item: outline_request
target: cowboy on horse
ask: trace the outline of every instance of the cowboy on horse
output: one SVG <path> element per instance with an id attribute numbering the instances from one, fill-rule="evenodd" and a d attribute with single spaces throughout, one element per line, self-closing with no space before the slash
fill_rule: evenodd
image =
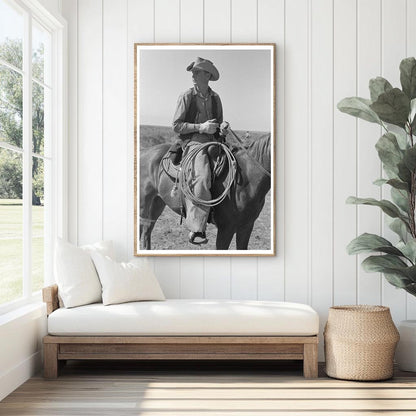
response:
<path id="1" fill-rule="evenodd" d="M 178 139 L 169 150 L 171 159 L 175 164 L 183 151 L 185 157 L 193 153 L 190 163 L 190 176 L 187 181 L 195 198 L 185 198 L 186 215 L 185 223 L 189 231 L 189 242 L 195 244 L 202 244 L 207 243 L 206 232 L 206 227 L 211 207 L 195 201 L 209 201 L 211 197 L 211 171 L 208 148 L 201 145 L 218 141 L 223 141 L 227 133 L 228 123 L 223 123 L 223 112 L 221 100 L 218 94 L 211 89 L 208 84 L 219 79 L 219 72 L 211 61 L 199 57 L 185 69 L 192 72 L 193 88 L 189 89 L 179 96 L 173 122 L 173 131 L 178 134 Z"/>

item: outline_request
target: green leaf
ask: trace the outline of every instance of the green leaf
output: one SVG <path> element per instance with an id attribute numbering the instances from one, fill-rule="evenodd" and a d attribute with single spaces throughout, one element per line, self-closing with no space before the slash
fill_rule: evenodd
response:
<path id="1" fill-rule="evenodd" d="M 410 57 L 402 60 L 400 64 L 400 80 L 402 87 L 403 91 L 407 96 L 410 100 L 416 97 L 416 61 L 414 57 Z"/>
<path id="2" fill-rule="evenodd" d="M 405 222 L 398 218 L 395 218 L 390 222 L 389 227 L 392 231 L 396 233 L 402 241 L 406 242 L 408 239 L 410 234 L 409 233 L 409 228 Z"/>
<path id="3" fill-rule="evenodd" d="M 401 242 L 397 244 L 396 248 L 402 252 L 413 264 L 416 263 L 416 240 L 414 239 L 410 239 L 407 243 Z"/>
<path id="4" fill-rule="evenodd" d="M 388 179 L 381 178 L 374 181 L 373 184 L 377 186 L 389 185 L 394 188 L 400 190 L 405 190 L 407 193 L 409 190 L 409 184 L 397 178 L 389 179 Z M 397 176 L 394 173 L 393 176 Z"/>
<path id="5" fill-rule="evenodd" d="M 407 135 L 403 130 L 401 130 L 393 133 L 396 137 L 398 144 L 401 150 L 406 150 L 409 146 Z"/>
<path id="6" fill-rule="evenodd" d="M 387 269 L 391 272 L 403 273 L 403 269 L 405 269 L 408 267 L 405 262 L 401 260 L 398 256 L 387 254 L 386 255 L 374 256 L 370 256 L 365 259 L 362 264 L 363 269 L 367 272 L 383 272 Z"/>
<path id="7" fill-rule="evenodd" d="M 404 182 L 408 183 L 410 188 L 411 182 L 411 174 L 410 170 L 406 166 L 404 161 L 402 161 L 397 165 L 398 171 L 398 177 Z"/>
<path id="8" fill-rule="evenodd" d="M 364 233 L 357 237 L 348 244 L 347 249 L 348 254 L 359 254 L 359 253 L 376 251 L 399 256 L 403 256 L 403 254 L 400 250 L 395 247 L 387 240 L 380 236 L 374 234 Z"/>
<path id="9" fill-rule="evenodd" d="M 393 285 L 400 288 L 404 288 L 414 282 L 411 276 L 416 275 L 416 270 L 415 266 L 409 266 L 397 256 L 386 254 L 388 255 L 375 256 L 371 256 L 365 259 L 362 263 L 363 269 L 367 272 L 379 272 L 383 273 L 386 279 Z"/>
<path id="10" fill-rule="evenodd" d="M 380 137 L 375 146 L 378 153 L 380 159 L 387 168 L 393 172 L 398 173 L 398 169 L 397 165 L 402 161 L 403 156 L 403 152 L 400 148 L 398 144 L 396 136 L 393 133 L 389 132 Z"/>
<path id="11" fill-rule="evenodd" d="M 371 98 L 372 103 L 373 102 L 377 101 L 378 97 L 383 93 L 390 91 L 393 87 L 392 86 L 387 80 L 382 77 L 376 77 L 378 78 L 371 79 L 369 82 L 369 86 Z"/>
<path id="12" fill-rule="evenodd" d="M 415 171 L 416 167 L 416 146 L 406 149 L 403 160 L 405 165 L 411 172 Z"/>
<path id="13" fill-rule="evenodd" d="M 382 178 L 378 179 L 374 181 L 373 180 L 373 184 L 377 186 L 381 186 L 387 184 L 388 180 L 388 179 L 387 179 Z"/>
<path id="14" fill-rule="evenodd" d="M 391 192 L 391 196 L 393 201 L 401 210 L 407 214 L 408 214 L 409 206 L 408 193 L 402 190 L 398 190 L 392 187 Z"/>
<path id="15" fill-rule="evenodd" d="M 413 283 L 409 285 L 404 288 L 406 291 L 414 296 L 416 296 L 416 284 L 414 283 Z"/>
<path id="16" fill-rule="evenodd" d="M 412 284 L 412 282 L 407 278 L 399 274 L 393 273 L 395 272 L 388 273 L 384 272 L 383 274 L 387 281 L 394 286 L 398 288 L 402 288 L 404 289 L 408 286 Z"/>
<path id="17" fill-rule="evenodd" d="M 401 190 L 405 190 L 407 193 L 409 190 L 409 184 L 400 180 L 396 179 L 388 179 L 386 183 L 396 189 Z"/>
<path id="18" fill-rule="evenodd" d="M 383 200 L 379 201 L 372 198 L 359 198 L 350 196 L 345 203 L 354 204 L 360 204 L 364 205 L 377 206 L 381 208 L 386 214 L 393 218 L 403 218 L 403 216 L 400 212 L 398 208 L 391 202 L 387 200 Z"/>
<path id="19" fill-rule="evenodd" d="M 378 97 L 377 101 L 370 105 L 370 108 L 375 111 L 381 120 L 404 128 L 407 121 L 410 108 L 410 101 L 406 94 L 404 94 L 399 88 L 394 88 L 391 90 L 382 94 Z"/>
<path id="20" fill-rule="evenodd" d="M 411 121 L 412 135 L 416 135 L 416 98 L 415 98 L 411 100 L 410 106 L 411 110 L 409 116 L 409 121 Z"/>
<path id="21" fill-rule="evenodd" d="M 416 282 L 416 266 L 408 266 L 403 272 L 405 273 L 406 277 L 408 277 L 412 282 Z"/>
<path id="22" fill-rule="evenodd" d="M 416 98 L 415 98 L 410 101 L 410 113 L 408 119 L 413 121 L 416 115 Z"/>
<path id="23" fill-rule="evenodd" d="M 342 100 L 338 103 L 337 107 L 340 111 L 348 114 L 365 120 L 370 122 L 375 123 L 382 125 L 382 123 L 379 117 L 374 110 L 370 108 L 371 101 L 358 97 L 347 97 Z"/>

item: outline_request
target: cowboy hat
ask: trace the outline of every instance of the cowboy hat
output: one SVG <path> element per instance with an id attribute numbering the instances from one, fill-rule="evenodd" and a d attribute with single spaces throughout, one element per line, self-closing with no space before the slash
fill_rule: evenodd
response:
<path id="1" fill-rule="evenodd" d="M 208 72 L 212 75 L 211 76 L 210 80 L 215 81 L 219 79 L 219 73 L 217 69 L 211 61 L 198 57 L 197 58 L 197 59 L 189 65 L 186 69 L 187 71 L 191 71 L 195 69 L 202 70 Z"/>

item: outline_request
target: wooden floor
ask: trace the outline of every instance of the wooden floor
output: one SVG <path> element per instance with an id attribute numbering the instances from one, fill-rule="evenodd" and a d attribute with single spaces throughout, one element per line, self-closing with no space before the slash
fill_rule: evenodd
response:
<path id="1" fill-rule="evenodd" d="M 117 415 L 180 416 L 215 415 L 219 416 L 320 415 L 352 416 L 369 415 L 416 415 L 416 374 L 396 371 L 393 379 L 382 382 L 352 382 L 328 379 L 320 365 L 320 377 L 315 380 L 304 380 L 300 363 L 276 364 L 260 363 L 199 363 L 70 362 L 57 380 L 44 380 L 40 375 L 32 378 L 0 403 L 0 415 L 60 416 Z"/>

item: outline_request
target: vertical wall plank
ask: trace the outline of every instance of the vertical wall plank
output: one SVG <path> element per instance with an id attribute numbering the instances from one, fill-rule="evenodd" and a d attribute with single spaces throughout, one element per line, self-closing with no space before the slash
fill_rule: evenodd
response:
<path id="1" fill-rule="evenodd" d="M 203 0 L 180 0 L 180 41 L 184 43 L 195 43 L 202 42 L 204 37 L 203 12 Z M 202 258 L 184 257 L 180 259 L 181 268 L 180 283 L 181 291 L 180 298 L 204 298 L 204 262 Z M 190 62 L 183 62 L 183 67 L 185 71 L 185 68 Z M 192 86 L 190 76 L 189 78 L 190 86 Z M 184 225 L 184 231 L 186 232 Z"/>
<path id="2" fill-rule="evenodd" d="M 78 1 L 78 70 L 78 102 L 78 233 L 78 243 L 81 244 L 93 242 L 102 239 L 103 182 L 102 167 L 102 136 L 103 130 L 102 121 L 102 2 L 95 0 Z"/>
<path id="3" fill-rule="evenodd" d="M 413 0 L 407 0 L 407 20 L 406 24 L 407 32 L 407 46 L 406 57 L 416 57 L 416 26 L 414 23 L 414 16 L 416 16 L 416 2 Z M 407 294 L 407 312 L 406 319 L 416 319 L 416 297 L 409 294 Z"/>
<path id="4" fill-rule="evenodd" d="M 110 0 L 103 0 L 103 7 L 103 238 L 113 240 L 117 257 L 124 260 L 128 249 L 126 244 L 127 222 L 127 192 L 132 190 L 127 189 L 127 171 L 126 167 L 131 161 L 127 153 L 127 125 L 126 121 L 127 105 L 127 79 L 119 74 L 127 74 L 128 53 L 127 32 L 127 0 L 123 0 L 116 3 Z"/>
<path id="5" fill-rule="evenodd" d="M 181 288 L 180 297 L 183 298 L 188 298 L 195 299 L 204 298 L 204 262 L 203 258 L 197 257 L 185 257 L 181 259 L 180 266 L 180 290 Z"/>
<path id="6" fill-rule="evenodd" d="M 258 260 L 258 298 L 268 300 L 284 300 L 284 267 L 285 261 L 284 257 L 285 253 L 284 248 L 284 226 L 285 222 L 284 203 L 284 168 L 285 164 L 284 157 L 285 139 L 284 132 L 284 102 L 285 86 L 284 71 L 285 17 L 285 4 L 284 0 L 260 0 L 258 4 L 258 41 L 262 43 L 276 43 L 276 73 L 275 77 L 276 81 L 276 109 L 275 154 L 275 168 L 276 172 L 275 176 L 276 200 L 275 213 L 276 235 L 276 257 L 260 257 Z"/>
<path id="7" fill-rule="evenodd" d="M 258 296 L 257 289 L 258 291 L 257 278 L 257 258 L 245 257 L 247 258 L 234 258 L 231 263 L 231 299 L 250 299 L 255 300 Z"/>
<path id="8" fill-rule="evenodd" d="M 204 33 L 204 0 L 180 0 L 180 43 L 203 43 Z"/>
<path id="9" fill-rule="evenodd" d="M 159 43 L 163 42 L 172 43 L 179 42 L 180 26 L 180 0 L 154 0 L 155 4 L 155 42 Z"/>
<path id="10" fill-rule="evenodd" d="M 231 299 L 231 263 L 230 258 L 222 257 L 207 257 L 204 262 L 205 263 L 204 272 L 205 276 L 204 283 L 204 290 L 205 298 L 212 299 Z"/>
<path id="11" fill-rule="evenodd" d="M 329 308 L 332 304 L 332 285 L 333 263 L 332 255 L 333 237 L 333 212 L 332 208 L 333 194 L 333 117 L 334 113 L 333 88 L 333 0 L 314 0 L 311 12 L 310 22 L 311 52 L 311 102 L 311 143 L 310 150 L 311 154 L 310 175 L 311 211 L 310 215 L 311 221 L 311 304 L 321 317 L 326 317 L 320 320 L 322 334 Z M 321 361 L 323 358 L 323 343 L 321 341 L 319 350 Z"/>
<path id="12" fill-rule="evenodd" d="M 226 43 L 230 42 L 231 18 L 230 0 L 204 0 L 205 7 L 204 12 L 204 41 L 207 43 Z M 204 259 L 204 288 L 205 298 L 214 298 L 227 299 L 231 297 L 231 259 L 224 257 L 208 257 Z"/>
<path id="13" fill-rule="evenodd" d="M 257 6 L 257 0 L 239 0 L 231 2 L 231 30 L 232 42 L 256 42 L 257 38 L 257 15 L 258 11 Z"/>
<path id="14" fill-rule="evenodd" d="M 230 37 L 231 31 L 231 0 L 205 0 L 204 3 L 205 7 L 204 12 L 204 42 L 209 43 L 219 43 L 223 42 L 226 43 L 231 41 Z"/>
<path id="15" fill-rule="evenodd" d="M 68 90 L 69 94 L 68 99 L 68 186 L 68 240 L 74 244 L 78 244 L 78 237 L 77 233 L 78 227 L 78 190 L 77 186 L 78 182 L 78 89 L 77 91 L 78 82 L 78 3 L 71 0 L 63 0 L 62 7 L 62 14 L 66 19 L 68 23 Z"/>
<path id="16" fill-rule="evenodd" d="M 286 3 L 286 9 L 285 66 L 285 91 L 292 91 L 285 95 L 285 215 L 285 301 L 308 302 L 309 268 L 309 219 L 308 215 L 309 203 L 308 151 L 309 147 L 308 127 L 309 108 L 308 61 L 308 0 L 294 0 Z M 292 182 L 295 177 L 297 182 Z"/>
<path id="17" fill-rule="evenodd" d="M 155 0 L 155 14 L 154 18 L 155 24 L 155 42 L 160 43 L 166 42 L 171 43 L 179 42 L 180 34 L 180 0 Z M 154 259 L 155 268 L 155 272 L 165 292 L 165 295 L 170 298 L 180 298 L 181 294 L 181 259 L 178 257 L 166 258 L 168 257 L 162 257 Z"/>
<path id="18" fill-rule="evenodd" d="M 235 299 L 257 299 L 257 278 L 258 274 L 257 267 L 258 259 L 254 257 L 244 259 L 235 257 L 231 259 L 231 296 Z M 232 17 L 231 36 L 232 42 L 238 43 L 249 42 L 257 42 L 257 0 L 240 0 L 231 3 L 232 7 L 231 11 Z"/>
<path id="19" fill-rule="evenodd" d="M 355 304 L 357 300 L 356 267 L 357 261 L 355 256 L 348 256 L 346 252 L 346 246 L 356 235 L 356 208 L 345 203 L 348 196 L 356 194 L 356 120 L 352 117 L 335 110 L 334 117 L 334 176 L 333 180 L 334 194 L 334 244 L 333 248 L 334 258 L 334 304 Z M 335 106 L 342 98 L 357 95 L 356 80 L 356 1 L 334 0 L 334 102 Z"/>
<path id="20" fill-rule="evenodd" d="M 382 0 L 382 36 L 383 40 L 382 49 L 382 75 L 394 86 L 400 86 L 400 77 L 399 66 L 400 62 L 406 55 L 406 0 Z M 395 322 L 406 319 L 406 294 L 403 290 L 398 290 L 383 279 L 383 293 L 382 300 L 383 304 L 390 307 L 392 316 Z M 392 234 L 389 229 L 385 226 L 385 236 L 389 239 Z M 385 198 L 390 198 L 390 192 L 388 189 L 383 196 Z"/>
<path id="21" fill-rule="evenodd" d="M 370 0 L 365 2 L 358 2 L 358 25 L 357 29 L 358 37 L 358 55 L 357 74 L 358 96 L 368 98 L 370 97 L 368 85 L 370 79 L 381 75 L 381 0 Z M 357 149 L 358 179 L 358 196 L 363 197 L 371 197 L 379 200 L 381 196 L 381 189 L 372 183 L 381 176 L 381 164 L 374 146 L 382 133 L 380 126 L 360 120 L 358 120 Z M 381 304 L 381 277 L 379 273 L 366 273 L 361 266 L 361 262 L 369 255 L 358 255 L 358 285 L 357 302 L 363 304 Z M 375 207 L 358 206 L 358 223 L 357 234 L 368 233 L 381 234 L 381 210 Z"/>
<path id="22" fill-rule="evenodd" d="M 181 287 L 180 276 L 181 270 L 180 263 L 176 257 L 176 259 L 168 258 L 155 258 L 153 261 L 155 274 L 165 295 L 166 298 L 180 298 L 181 291 Z"/>

